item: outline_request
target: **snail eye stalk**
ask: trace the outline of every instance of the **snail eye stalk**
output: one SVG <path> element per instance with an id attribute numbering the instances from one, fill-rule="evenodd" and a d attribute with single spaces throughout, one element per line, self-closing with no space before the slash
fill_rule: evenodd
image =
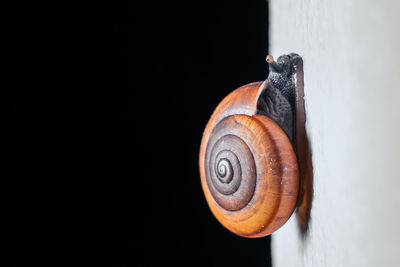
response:
<path id="1" fill-rule="evenodd" d="M 275 72 L 279 72 L 278 73 L 283 71 L 283 70 L 282 66 L 275 61 L 274 60 L 273 56 L 269 55 L 267 55 L 266 60 L 269 65 L 270 65 L 271 71 Z"/>

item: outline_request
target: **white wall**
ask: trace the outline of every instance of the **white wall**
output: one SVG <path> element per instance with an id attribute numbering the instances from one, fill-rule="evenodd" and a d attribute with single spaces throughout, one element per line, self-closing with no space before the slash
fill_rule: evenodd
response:
<path id="1" fill-rule="evenodd" d="M 274 266 L 400 266 L 400 66 L 400 0 L 271 0 L 270 5 L 270 44 L 272 54 L 276 57 L 283 53 L 296 52 L 303 56 L 304 62 L 307 126 L 313 151 L 314 175 L 314 197 L 309 236 L 304 242 L 300 239 L 295 216 L 272 236 Z"/>

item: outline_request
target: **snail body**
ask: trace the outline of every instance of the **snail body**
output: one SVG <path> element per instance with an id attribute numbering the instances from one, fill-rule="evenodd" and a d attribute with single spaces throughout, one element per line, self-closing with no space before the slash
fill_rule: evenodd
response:
<path id="1" fill-rule="evenodd" d="M 246 237 L 262 237 L 270 234 L 283 225 L 289 218 L 295 209 L 299 188 L 299 171 L 295 152 L 291 141 L 289 137 L 293 132 L 292 121 L 285 130 L 277 123 L 276 118 L 267 117 L 269 111 L 262 109 L 263 94 L 272 87 L 268 79 L 263 82 L 256 82 L 240 87 L 228 95 L 218 106 L 212 115 L 204 131 L 200 149 L 200 157 L 199 162 L 202 188 L 211 211 L 222 225 L 236 234 Z M 278 118 L 282 114 L 277 111 Z"/>

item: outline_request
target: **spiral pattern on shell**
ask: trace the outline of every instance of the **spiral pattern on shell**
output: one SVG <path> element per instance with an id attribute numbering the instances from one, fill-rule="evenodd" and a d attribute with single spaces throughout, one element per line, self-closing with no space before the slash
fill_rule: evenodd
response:
<path id="1" fill-rule="evenodd" d="M 221 122 L 214 130 L 207 149 L 207 159 L 206 163 L 207 179 L 211 193 L 218 204 L 225 209 L 231 211 L 240 210 L 248 204 L 252 197 L 254 192 L 256 181 L 256 168 L 253 155 L 250 149 L 244 140 L 239 136 L 231 134 L 226 134 L 224 127 L 225 123 Z"/>
<path id="2" fill-rule="evenodd" d="M 251 117 L 244 115 L 232 115 L 223 119 L 214 127 L 209 136 L 205 152 L 204 166 L 207 189 L 218 208 L 211 207 L 214 213 L 231 230 L 240 235 L 253 237 L 260 236 L 279 227 L 290 215 L 296 201 L 298 186 L 298 171 L 295 157 L 289 140 L 281 128 L 271 120 L 264 116 L 258 115 Z M 288 199 L 290 206 L 281 206 L 282 199 Z M 224 221 L 229 219 L 229 225 Z M 272 221 L 273 216 L 278 216 Z"/>

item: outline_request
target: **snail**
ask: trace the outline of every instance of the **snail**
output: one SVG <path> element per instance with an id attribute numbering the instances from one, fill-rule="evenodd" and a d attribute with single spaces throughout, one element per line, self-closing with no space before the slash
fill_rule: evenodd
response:
<path id="1" fill-rule="evenodd" d="M 279 228 L 289 219 L 295 209 L 299 199 L 299 191 L 301 187 L 298 160 L 296 156 L 296 121 L 296 109 L 298 85 L 297 77 L 300 67 L 302 72 L 302 59 L 298 54 L 281 55 L 276 62 L 270 54 L 266 59 L 271 69 L 267 79 L 263 82 L 256 82 L 245 85 L 235 90 L 222 100 L 212 115 L 204 131 L 200 147 L 199 160 L 201 183 L 206 200 L 212 212 L 217 219 L 225 228 L 238 235 L 251 238 L 267 236 Z"/>

